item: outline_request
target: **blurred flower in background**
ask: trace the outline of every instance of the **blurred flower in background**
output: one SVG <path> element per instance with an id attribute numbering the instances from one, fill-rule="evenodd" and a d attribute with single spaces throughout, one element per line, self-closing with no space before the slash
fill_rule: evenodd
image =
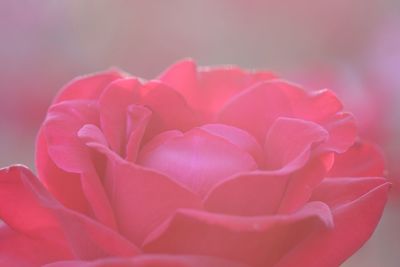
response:
<path id="1" fill-rule="evenodd" d="M 389 169 L 389 175 L 396 179 L 397 187 L 400 180 L 400 167 L 398 163 L 398 159 L 400 154 L 400 142 L 398 137 L 400 136 L 400 48 L 400 18 L 399 14 L 391 14 L 380 23 L 376 29 L 370 40 L 367 44 L 364 53 L 364 57 L 361 66 L 366 73 L 370 83 L 374 86 L 377 95 L 381 96 L 375 99 L 380 102 L 381 105 L 385 107 L 385 115 L 381 123 L 381 128 L 386 130 L 386 136 L 381 144 L 384 148 L 388 159 Z"/>
<path id="2" fill-rule="evenodd" d="M 395 180 L 400 174 L 396 159 L 400 153 L 398 137 L 400 133 L 400 79 L 398 73 L 400 66 L 400 2 L 393 0 L 378 1 L 374 0 L 334 1 L 300 0 L 235 1 L 221 0 L 189 1 L 180 0 L 166 1 L 77 1 L 19 1 L 5 0 L 0 2 L 0 31 L 2 38 L 0 45 L 0 85 L 2 96 L 0 100 L 0 147 L 3 152 L 0 156 L 1 167 L 18 161 L 33 168 L 34 142 L 36 132 L 55 93 L 68 81 L 79 74 L 94 72 L 116 66 L 143 77 L 153 77 L 166 66 L 184 57 L 193 57 L 202 65 L 228 64 L 232 63 L 247 68 L 273 69 L 304 84 L 308 84 L 310 89 L 331 88 L 344 100 L 346 109 L 352 111 L 357 117 L 364 136 L 377 142 L 384 148 L 388 159 L 390 177 Z M 396 250 L 400 249 L 400 237 L 396 230 L 400 222 L 397 210 L 389 208 L 381 225 L 371 242 L 344 266 L 397 266 Z"/>

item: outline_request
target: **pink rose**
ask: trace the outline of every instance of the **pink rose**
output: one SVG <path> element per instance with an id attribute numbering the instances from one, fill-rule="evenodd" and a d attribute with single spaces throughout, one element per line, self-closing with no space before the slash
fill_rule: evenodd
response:
<path id="1" fill-rule="evenodd" d="M 342 104 L 331 91 L 308 92 L 297 86 L 278 79 L 272 73 L 244 71 L 236 67 L 198 68 L 190 61 L 183 61 L 172 66 L 156 80 L 145 81 L 114 70 L 74 80 L 61 91 L 50 108 L 39 134 L 37 146 L 37 168 L 41 182 L 28 170 L 17 165 L 0 171 L 0 217 L 6 224 L 1 228 L 0 261 L 2 266 L 37 266 L 56 267 L 83 266 L 87 267 L 124 266 L 241 267 L 338 266 L 360 248 L 372 233 L 378 222 L 385 204 L 389 185 L 383 176 L 384 168 L 380 152 L 374 145 L 356 140 L 356 129 L 352 115 L 342 112 Z"/>

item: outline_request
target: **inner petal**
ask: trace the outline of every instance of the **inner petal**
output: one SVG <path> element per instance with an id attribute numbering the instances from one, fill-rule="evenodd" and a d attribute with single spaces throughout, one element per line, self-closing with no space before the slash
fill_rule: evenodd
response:
<path id="1" fill-rule="evenodd" d="M 249 171 L 257 169 L 257 165 L 254 159 L 245 151 L 233 144 L 220 137 L 213 135 L 202 129 L 196 128 L 185 133 L 163 134 L 155 138 L 144 147 L 140 153 L 138 162 L 144 166 L 152 168 L 168 175 L 174 180 L 188 188 L 202 197 L 216 184 L 237 173 L 245 171 Z"/>

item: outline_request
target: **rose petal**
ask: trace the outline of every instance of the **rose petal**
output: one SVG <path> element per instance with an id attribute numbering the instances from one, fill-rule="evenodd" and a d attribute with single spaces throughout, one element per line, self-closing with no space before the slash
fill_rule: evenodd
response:
<path id="1" fill-rule="evenodd" d="M 196 105 L 193 105 L 197 95 L 197 67 L 194 61 L 190 59 L 185 59 L 174 64 L 161 74 L 158 79 L 163 82 L 167 84 L 176 90 L 185 97 L 186 101 L 193 107 L 196 107 Z"/>
<path id="2" fill-rule="evenodd" d="M 321 201 L 325 203 L 333 209 L 351 202 L 356 199 L 362 197 L 365 193 L 370 191 L 388 182 L 386 179 L 381 177 L 353 177 L 351 178 L 340 178 L 342 179 L 329 178 L 325 179 L 314 189 L 311 201 Z"/>
<path id="3" fill-rule="evenodd" d="M 0 266 L 36 267 L 41 266 L 46 263 L 53 262 L 59 260 L 65 260 L 74 258 L 70 251 L 66 246 L 58 245 L 43 239 L 35 239 L 23 234 L 13 231 L 10 227 L 4 226 L 0 226 Z"/>
<path id="4" fill-rule="evenodd" d="M 123 259 L 119 258 L 105 259 L 90 262 L 78 261 L 70 261 L 60 262 L 46 265 L 42 267 L 251 267 L 240 262 L 234 262 L 224 259 L 212 257 L 191 255 L 173 255 L 151 254 L 145 254 L 134 257 L 135 258 Z"/>
<path id="5" fill-rule="evenodd" d="M 252 266 L 272 266 L 284 255 L 312 233 L 315 228 L 322 227 L 332 227 L 331 215 L 328 207 L 321 202 L 308 203 L 302 210 L 293 214 L 258 217 L 245 217 L 231 216 L 188 210 L 180 210 L 168 223 L 157 229 L 155 233 L 146 240 L 144 247 L 145 252 L 155 253 L 159 252 L 177 254 L 198 254 L 219 257 L 246 263 Z"/>
<path id="6" fill-rule="evenodd" d="M 111 207 L 98 174 L 104 163 L 101 161 L 96 164 L 96 156 L 82 141 L 78 135 L 79 130 L 86 124 L 97 124 L 98 120 L 97 108 L 96 104 L 91 101 L 66 101 L 53 105 L 43 126 L 44 134 L 46 138 L 48 151 L 50 157 L 58 167 L 66 172 L 80 174 L 81 188 L 76 188 L 76 192 L 83 191 L 86 198 L 95 216 L 99 221 L 112 228 L 116 227 Z M 58 182 L 54 179 L 53 182 Z M 38 149 L 44 149 L 39 147 Z"/>
<path id="7" fill-rule="evenodd" d="M 202 205 L 200 199 L 189 191 L 179 185 L 166 176 L 152 170 L 143 168 L 125 161 L 105 145 L 95 139 L 90 139 L 90 136 L 84 136 L 87 145 L 104 154 L 108 158 L 109 168 L 105 178 L 105 185 L 117 219 L 120 231 L 133 242 L 139 246 L 147 235 L 156 227 L 162 223 L 179 208 L 189 208 L 200 209 Z M 94 126 L 87 125 L 100 134 L 100 130 Z"/>
<path id="8" fill-rule="evenodd" d="M 259 172 L 252 172 L 254 173 L 242 174 L 223 182 L 215 187 L 206 198 L 204 202 L 205 207 L 208 211 L 213 212 L 233 215 L 248 216 L 266 215 L 276 213 L 281 203 L 281 201 L 285 193 L 289 177 L 286 175 L 276 175 Z"/>
<path id="9" fill-rule="evenodd" d="M 108 85 L 108 87 L 104 90 L 99 99 L 99 107 L 101 128 L 109 143 L 111 148 L 119 154 L 124 155 L 125 151 L 126 134 L 127 112 L 128 106 L 136 102 L 140 99 L 139 88 L 141 86 L 138 80 L 134 78 L 129 79 L 123 79 L 117 80 Z"/>
<path id="10" fill-rule="evenodd" d="M 361 180 L 356 184 L 366 190 L 362 196 L 358 197 L 358 192 L 353 195 L 354 200 L 347 199 L 338 204 L 330 203 L 334 207 L 332 211 L 334 218 L 335 227 L 332 229 L 321 229 L 317 231 L 309 238 L 300 244 L 279 263 L 276 267 L 301 266 L 317 267 L 321 266 L 334 267 L 340 265 L 363 245 L 370 237 L 379 221 L 385 204 L 387 199 L 389 184 L 385 183 L 370 190 L 368 186 Z M 338 190 L 342 190 L 349 184 L 337 182 L 330 184 L 330 191 Z M 323 194 L 319 192 L 318 195 L 322 196 Z M 324 185 L 322 188 L 329 185 Z"/>
<path id="11" fill-rule="evenodd" d="M 294 117 L 299 118 L 305 120 L 310 120 L 314 122 L 319 123 L 328 120 L 334 116 L 335 114 L 340 112 L 344 107 L 333 91 L 326 89 L 315 91 L 308 91 L 302 87 L 297 84 L 293 83 L 283 80 L 273 80 L 274 86 L 279 88 L 282 92 L 284 92 L 291 104 L 292 109 Z"/>
<path id="12" fill-rule="evenodd" d="M 316 91 L 306 92 L 300 97 L 292 102 L 293 109 L 295 114 L 299 117 L 306 120 L 311 120 L 315 122 L 321 122 L 331 117 L 342 110 L 343 106 L 339 99 L 337 97 L 332 91 L 325 89 Z"/>
<path id="13" fill-rule="evenodd" d="M 114 256 L 132 256 L 138 254 L 138 249 L 122 237 L 104 226 L 80 214 L 67 209 L 62 206 L 55 200 L 50 195 L 32 173 L 26 168 L 19 166 L 15 166 L 0 170 L 0 216 L 5 223 L 18 233 L 27 237 L 44 241 L 50 243 L 56 248 L 66 248 L 78 259 L 93 259 L 101 257 Z"/>
<path id="14" fill-rule="evenodd" d="M 282 90 L 287 90 L 286 93 L 290 99 L 293 112 L 293 116 L 306 120 L 310 120 L 323 126 L 329 133 L 329 139 L 321 150 L 330 151 L 341 153 L 345 151 L 354 143 L 357 132 L 355 121 L 352 115 L 348 113 L 341 112 L 343 105 L 337 97 L 332 91 L 325 89 L 317 91 L 313 91 L 309 92 L 305 91 L 298 86 L 291 84 L 287 84 L 277 81 L 276 84 L 278 84 Z"/>
<path id="15" fill-rule="evenodd" d="M 327 151 L 333 151 L 338 153 L 342 153 L 344 152 L 353 145 L 356 139 L 357 135 L 357 129 L 354 117 L 351 114 L 342 112 L 344 113 L 338 113 L 333 116 L 328 120 L 323 122 L 322 124 L 329 133 L 329 138 L 326 142 L 321 149 Z"/>
<path id="16" fill-rule="evenodd" d="M 56 164 L 60 168 L 68 172 L 78 173 L 82 171 L 86 166 L 90 165 L 90 160 L 87 155 L 87 151 L 85 147 L 77 137 L 77 133 L 82 126 L 86 124 L 98 124 L 98 110 L 95 102 L 89 101 L 74 100 L 74 101 L 63 102 L 52 106 L 49 111 L 46 119 L 43 125 L 43 131 L 46 138 L 48 148 L 48 152 L 51 158 Z"/>
<path id="17" fill-rule="evenodd" d="M 126 160 L 131 162 L 135 162 L 141 146 L 141 142 L 146 130 L 146 128 L 151 118 L 151 111 L 144 107 L 136 105 L 132 105 L 128 107 L 127 126 L 127 134 L 128 138 L 125 150 Z"/>
<path id="18" fill-rule="evenodd" d="M 245 130 L 255 136 L 260 143 L 262 143 L 268 130 L 277 117 L 290 115 L 292 111 L 291 110 L 290 102 L 284 92 L 273 82 L 263 82 L 248 89 L 237 95 L 229 101 L 226 104 L 219 113 L 217 120 L 220 123 L 231 125 Z"/>
<path id="19" fill-rule="evenodd" d="M 331 165 L 333 158 L 333 154 L 325 154 L 314 158 L 302 169 L 292 173 L 286 173 L 279 171 L 256 171 L 239 174 L 217 184 L 212 189 L 206 197 L 204 201 L 205 208 L 209 211 L 235 215 L 250 216 L 262 215 L 279 213 L 284 214 L 290 213 L 299 209 L 309 201 L 314 188 L 322 181 Z"/>
<path id="20" fill-rule="evenodd" d="M 203 111 L 207 114 L 211 114 L 216 112 L 232 97 L 239 92 L 258 82 L 276 78 L 276 76 L 270 72 L 246 72 L 235 66 L 223 66 L 215 68 L 200 68 L 199 72 L 195 63 L 191 60 L 183 60 L 173 65 L 162 74 L 159 79 L 178 91 L 185 97 L 187 101 L 194 109 Z"/>
<path id="21" fill-rule="evenodd" d="M 272 170 L 280 170 L 283 172 L 289 173 L 299 169 L 305 165 L 309 159 L 312 152 L 312 146 L 327 140 L 329 135 L 327 131 L 319 125 L 315 123 L 298 119 L 279 117 L 271 126 L 266 137 L 264 149 L 266 154 L 266 168 Z"/>
<path id="22" fill-rule="evenodd" d="M 256 169 L 257 165 L 251 156 L 234 145 L 217 136 L 210 134 L 203 130 L 197 128 L 175 137 L 165 136 L 164 141 L 156 146 L 149 142 L 148 146 L 143 148 L 138 161 L 141 165 L 157 170 L 166 174 L 174 180 L 201 196 L 207 193 L 210 188 L 217 183 L 237 173 Z"/>
<path id="23" fill-rule="evenodd" d="M 331 177 L 357 177 L 380 176 L 384 176 L 385 172 L 385 164 L 383 155 L 380 149 L 374 144 L 363 141 L 358 141 L 344 153 L 335 156 L 335 163 L 332 168 L 328 175 Z"/>
<path id="24" fill-rule="evenodd" d="M 200 127 L 202 129 L 212 134 L 223 138 L 233 144 L 237 146 L 244 151 L 245 151 L 251 155 L 261 167 L 263 160 L 263 154 L 262 149 L 255 138 L 248 133 L 238 128 L 233 127 L 228 125 L 218 124 L 208 124 Z"/>
<path id="25" fill-rule="evenodd" d="M 146 140 L 155 135 L 168 130 L 179 130 L 186 131 L 193 127 L 198 123 L 196 115 L 186 102 L 183 96 L 165 84 L 157 81 L 151 81 L 142 87 L 142 99 L 141 103 L 147 107 L 152 111 L 152 118 L 148 127 Z"/>
<path id="26" fill-rule="evenodd" d="M 279 213 L 287 213 L 295 211 L 300 208 L 306 203 L 308 202 L 312 194 L 314 188 L 323 180 L 332 164 L 334 155 L 331 152 L 326 154 L 322 154 L 312 158 L 303 168 L 291 174 L 286 190 L 285 194 L 282 199 L 280 205 L 279 209 Z"/>
<path id="27" fill-rule="evenodd" d="M 270 72 L 248 72 L 243 70 L 236 66 L 219 66 L 221 67 L 207 68 L 199 68 L 199 94 L 198 103 L 199 107 L 206 107 L 207 112 L 215 113 L 230 99 L 237 94 L 259 82 L 274 79 L 277 77 Z"/>
<path id="28" fill-rule="evenodd" d="M 44 134 L 43 128 L 41 128 L 37 139 L 36 160 L 36 166 L 39 177 L 46 187 L 55 197 L 59 201 L 68 208 L 75 210 L 81 213 L 88 214 L 90 213 L 90 208 L 81 186 L 80 176 L 79 174 L 66 172 L 62 170 L 53 162 L 48 153 L 48 149 L 45 135 Z"/>
<path id="29" fill-rule="evenodd" d="M 165 176 L 156 172 L 138 167 L 128 163 L 114 161 L 115 166 L 111 173 L 113 181 L 113 187 L 109 188 L 110 196 L 113 205 L 120 229 L 123 234 L 137 245 L 141 245 L 146 236 L 175 212 L 179 208 L 188 208 L 201 209 L 201 201 L 194 195 Z"/>
<path id="30" fill-rule="evenodd" d="M 122 73 L 116 70 L 109 70 L 109 71 L 97 73 L 85 76 L 79 77 L 75 79 L 65 86 L 60 92 L 55 99 L 53 103 L 57 103 L 68 100 L 74 100 L 81 99 L 79 100 L 90 99 L 97 99 L 101 94 L 108 84 L 115 80 L 123 77 Z"/>

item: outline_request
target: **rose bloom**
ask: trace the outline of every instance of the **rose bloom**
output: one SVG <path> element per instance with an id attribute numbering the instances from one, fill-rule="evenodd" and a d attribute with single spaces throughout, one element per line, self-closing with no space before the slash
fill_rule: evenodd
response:
<path id="1" fill-rule="evenodd" d="M 189 59 L 172 66 L 155 80 L 147 81 L 113 70 L 76 79 L 67 85 L 55 99 L 40 130 L 37 143 L 37 161 L 38 179 L 26 168 L 16 165 L 0 171 L 0 217 L 4 222 L 0 232 L 0 266 L 90 267 L 121 266 L 197 267 L 338 266 L 360 248 L 371 235 L 379 220 L 386 201 L 389 184 L 383 176 L 384 169 L 382 155 L 374 145 L 357 139 L 355 122 L 351 115 L 342 111 L 342 104 L 331 91 L 308 92 L 298 86 L 279 79 L 272 73 L 247 71 L 235 67 L 199 68 Z"/>

